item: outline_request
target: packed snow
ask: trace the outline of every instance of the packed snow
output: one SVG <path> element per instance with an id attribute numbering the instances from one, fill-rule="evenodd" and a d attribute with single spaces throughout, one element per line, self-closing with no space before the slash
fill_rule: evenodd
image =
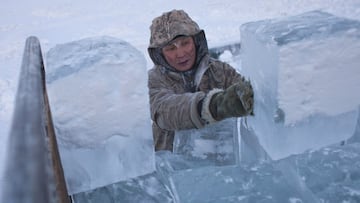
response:
<path id="1" fill-rule="evenodd" d="M 44 54 L 50 54 L 49 50 L 57 45 L 79 40 L 90 37 L 109 36 L 123 40 L 143 53 L 145 66 L 143 70 L 151 68 L 152 64 L 147 55 L 147 48 L 149 36 L 149 27 L 153 18 L 168 10 L 175 9 L 184 9 L 205 30 L 210 48 L 240 42 L 240 24 L 266 19 L 292 16 L 317 9 L 351 19 L 360 20 L 360 2 L 356 0 L 343 1 L 339 0 L 313 0 L 303 1 L 299 0 L 257 1 L 220 1 L 220 0 L 188 2 L 177 0 L 169 2 L 160 0 L 123 2 L 114 0 L 100 3 L 93 1 L 62 1 L 52 2 L 41 0 L 22 2 L 4 0 L 0 8 L 0 48 L 0 174 L 3 175 L 4 160 L 6 149 L 7 138 L 10 126 L 21 61 L 25 39 L 32 34 L 39 37 Z M 345 198 L 352 196 L 356 199 L 359 192 L 357 175 L 358 159 L 353 159 L 348 161 L 340 158 L 358 155 L 356 143 L 345 148 L 312 152 L 299 156 L 299 174 L 306 179 L 300 183 L 306 186 L 304 190 L 293 188 L 297 193 L 289 192 L 288 196 L 268 190 L 261 196 L 248 196 L 234 188 L 234 194 L 220 197 L 223 193 L 219 192 L 208 197 L 208 202 L 231 201 L 241 200 L 246 201 L 262 198 L 270 198 L 266 192 L 270 193 L 295 202 L 299 199 L 307 200 L 315 198 L 348 201 L 341 196 L 334 196 L 334 191 L 341 191 Z M 129 180 L 119 185 L 114 184 L 111 190 L 115 195 L 119 195 L 119 187 L 125 194 L 128 188 L 138 191 L 139 195 L 146 194 L 137 200 L 144 200 L 148 199 L 154 202 L 170 202 L 186 198 L 186 194 L 180 192 L 190 184 L 195 184 L 188 178 L 181 182 L 185 173 L 176 173 L 161 169 L 158 173 L 151 173 L 138 180 Z M 295 101 L 302 101 L 298 94 L 292 93 L 292 85 L 282 84 L 279 94 L 279 107 L 288 115 L 285 119 L 286 124 L 294 124 L 312 112 L 325 112 L 331 115 L 337 115 L 348 110 L 352 110 L 357 104 L 357 98 L 353 99 L 348 97 L 349 93 L 354 92 L 341 89 L 342 97 L 346 96 L 348 106 L 336 106 L 331 112 L 327 111 L 329 106 L 319 106 L 313 105 L 311 111 L 303 110 L 290 105 Z M 326 163 L 332 166 L 343 163 L 344 167 L 334 168 L 335 172 L 330 172 L 319 184 L 311 181 L 321 174 L 312 173 L 311 166 L 321 158 L 317 158 L 313 162 L 305 157 L 313 157 L 314 153 L 335 153 Z M 226 184 L 239 183 L 246 189 L 253 191 L 247 194 L 257 194 L 263 191 L 255 186 L 263 181 L 277 181 L 285 179 L 289 181 L 296 181 L 299 177 L 285 173 L 280 175 L 278 180 L 268 179 L 253 183 L 250 179 L 243 181 L 229 177 L 218 179 L 213 179 L 214 184 L 225 181 Z M 185 171 L 196 180 L 201 183 L 202 179 L 196 173 L 207 173 L 211 176 L 224 173 L 232 174 L 239 170 L 245 173 L 249 172 L 251 177 L 258 178 L 253 168 L 239 165 L 237 170 L 230 166 L 225 166 L 229 167 L 223 171 L 212 168 L 197 172 Z M 358 77 L 350 71 L 344 74 L 346 84 L 342 83 L 343 87 L 353 84 L 358 85 Z M 112 77 L 114 83 L 102 83 L 104 88 L 111 86 L 110 92 L 116 93 L 117 86 L 112 86 L 121 80 L 130 84 L 134 83 L 125 77 L 116 79 Z M 326 181 L 330 181 L 334 173 L 341 177 L 345 175 L 350 178 L 335 179 L 345 184 L 336 185 L 324 189 Z M 109 132 L 101 135 L 106 136 L 121 133 L 121 130 L 109 129 L 107 124 L 92 132 Z M 80 136 L 75 145 L 79 143 L 90 146 L 95 144 L 87 142 L 104 140 L 99 136 L 88 140 Z M 270 165 L 262 165 L 259 173 L 266 176 L 272 170 L 276 171 L 281 170 Z M 222 58 L 230 61 L 235 67 L 242 71 L 238 58 L 231 58 L 228 52 Z M 90 108 L 90 112 L 103 112 L 100 106 L 88 106 L 85 97 L 82 103 L 84 109 Z M 171 166 L 181 162 L 181 157 L 170 164 L 166 164 L 168 160 L 158 161 L 159 165 Z M 54 109 L 70 119 L 74 106 L 68 112 Z M 212 193 L 206 190 L 208 184 L 204 182 L 204 187 L 197 193 L 205 195 Z M 73 146 L 75 138 L 64 137 L 63 142 Z M 103 123 L 114 124 L 113 116 L 109 117 L 104 116 Z M 349 51 L 344 49 L 344 53 L 356 53 L 356 42 Z M 318 98 L 314 97 L 310 101 L 320 101 L 326 97 L 320 94 Z M 133 116 L 132 111 L 129 107 L 129 111 L 123 110 L 124 115 Z M 290 102 L 286 100 L 286 96 L 289 92 L 294 96 Z M 308 138 L 299 138 L 298 143 L 309 142 Z M 276 157 L 281 157 L 290 152 L 277 152 Z M 49 69 L 49 79 L 56 83 L 56 73 L 52 79 Z M 143 95 L 148 92 L 145 86 L 139 93 Z M 132 121 L 122 118 L 117 122 L 126 123 Z M 290 47 L 285 47 L 282 52 L 291 53 Z M 84 193 L 94 198 L 104 199 L 90 193 Z M 284 64 L 294 64 L 297 62 L 284 60 Z M 194 163 L 184 161 L 183 165 L 190 166 Z M 324 61 L 324 65 L 331 65 L 333 61 Z M 353 128 L 357 121 L 349 119 Z M 130 197 L 131 193 L 122 195 L 125 199 Z M 300 54 L 294 53 L 291 59 L 295 59 Z M 279 78 L 287 77 L 285 70 Z M 267 150 L 276 148 L 265 144 Z M 0 188 L 4 186 L 0 175 Z M 350 61 L 354 55 L 346 55 Z M 350 117 L 358 117 L 355 111 Z M 325 170 L 320 166 L 316 166 L 317 170 Z M 338 46 L 339 42 L 334 41 L 333 46 Z M 98 188 L 108 192 L 109 188 Z M 350 44 L 353 42 L 344 40 L 344 43 Z M 317 86 L 321 88 L 325 84 L 321 83 Z M 282 82 L 291 82 L 291 80 L 282 80 Z M 94 125 L 90 119 L 88 125 Z M 179 180 L 175 186 L 173 180 Z M 97 97 L 89 94 L 88 98 Z M 164 156 L 159 154 L 157 160 Z M 279 188 L 287 188 L 286 184 Z M 354 67 L 357 64 L 347 64 Z M 153 166 L 148 166 L 150 172 Z M 198 201 L 197 197 L 191 201 Z M 165 182 L 165 187 L 160 185 Z M 319 49 L 329 48 L 325 46 Z M 168 157 L 169 161 L 174 157 Z M 110 198 L 106 195 L 102 198 Z M 353 160 L 354 166 L 350 165 Z M 148 125 L 143 128 L 148 129 Z"/>

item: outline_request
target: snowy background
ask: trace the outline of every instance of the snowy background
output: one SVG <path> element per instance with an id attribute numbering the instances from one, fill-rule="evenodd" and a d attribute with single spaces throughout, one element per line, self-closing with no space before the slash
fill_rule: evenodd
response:
<path id="1" fill-rule="evenodd" d="M 96 1 L 43 1 L 22 2 L 6 0 L 2 0 L 0 8 L 0 125 L 0 174 L 2 175 L 8 131 L 10 126 L 14 100 L 25 40 L 29 36 L 33 35 L 39 38 L 42 46 L 43 54 L 56 45 L 85 38 L 105 35 L 123 39 L 143 53 L 147 60 L 146 67 L 150 68 L 152 64 L 147 55 L 147 50 L 149 35 L 149 27 L 153 18 L 168 10 L 175 9 L 183 9 L 205 30 L 210 48 L 225 45 L 236 42 L 240 42 L 240 25 L 247 22 L 277 17 L 285 17 L 317 9 L 323 10 L 339 16 L 360 20 L 360 1 L 356 0 L 323 0 L 303 1 L 299 0 L 257 1 L 220 1 L 220 0 L 188 2 L 180 1 L 162 1 L 158 0 L 152 1 L 107 1 L 100 3 Z"/>

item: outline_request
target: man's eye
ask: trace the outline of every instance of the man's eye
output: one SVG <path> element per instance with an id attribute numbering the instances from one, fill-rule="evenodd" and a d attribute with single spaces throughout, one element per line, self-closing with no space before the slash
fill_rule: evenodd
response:
<path id="1" fill-rule="evenodd" d="M 164 51 L 172 51 L 176 49 L 176 46 L 172 44 L 173 45 L 168 45 L 163 48 Z"/>
<path id="2" fill-rule="evenodd" d="M 181 42 L 181 46 L 185 46 L 189 44 L 190 42 L 190 40 L 185 40 Z"/>

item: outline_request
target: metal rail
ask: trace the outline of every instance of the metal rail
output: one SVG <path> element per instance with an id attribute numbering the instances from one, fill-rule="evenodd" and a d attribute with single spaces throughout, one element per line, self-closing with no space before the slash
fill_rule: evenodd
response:
<path id="1" fill-rule="evenodd" d="M 29 37 L 26 41 L 21 68 L 12 123 L 7 151 L 4 182 L 2 190 L 2 202 L 23 203 L 23 202 L 40 203 L 46 203 L 55 202 L 66 203 L 70 202 L 66 186 L 62 167 L 57 145 L 46 88 L 44 64 L 39 40 L 35 37 Z"/>

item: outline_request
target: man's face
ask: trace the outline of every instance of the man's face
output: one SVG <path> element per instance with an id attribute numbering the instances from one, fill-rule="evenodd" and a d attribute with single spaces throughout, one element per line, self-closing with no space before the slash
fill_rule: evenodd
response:
<path id="1" fill-rule="evenodd" d="M 190 69 L 191 69 L 195 62 L 196 56 L 196 50 L 194 42 L 192 37 L 186 36 L 182 36 L 177 38 L 162 48 L 162 52 L 165 57 L 165 58 L 169 65 L 179 71 L 186 71 Z"/>

